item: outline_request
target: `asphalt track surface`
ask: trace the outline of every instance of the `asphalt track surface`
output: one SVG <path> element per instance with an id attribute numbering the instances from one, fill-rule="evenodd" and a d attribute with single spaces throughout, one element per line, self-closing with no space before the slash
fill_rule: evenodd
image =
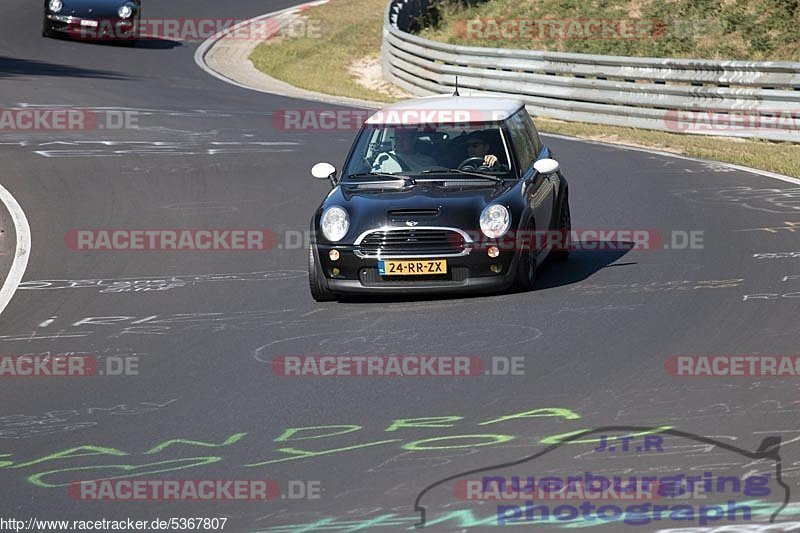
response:
<path id="1" fill-rule="evenodd" d="M 30 220 L 33 248 L 24 281 L 0 319 L 0 353 L 82 352 L 139 358 L 139 376 L 50 379 L 4 378 L 0 388 L 0 510 L 3 518 L 91 520 L 133 518 L 228 517 L 227 531 L 333 531 L 402 530 L 415 522 L 414 499 L 427 485 L 467 470 L 520 459 L 545 448 L 544 438 L 608 425 L 672 427 L 754 451 L 765 436 L 782 436 L 783 478 L 797 495 L 800 458 L 797 378 L 676 378 L 664 372 L 664 359 L 673 354 L 796 354 L 800 339 L 798 258 L 755 258 L 754 253 L 800 252 L 800 236 L 786 223 L 800 223 L 799 186 L 724 167 L 566 139 L 548 138 L 570 182 L 574 228 L 703 232 L 704 248 L 575 252 L 568 263 L 543 267 L 536 292 L 473 297 L 351 301 L 318 305 L 308 296 L 305 249 L 262 252 L 73 252 L 63 244 L 66 230 L 93 228 L 266 228 L 276 232 L 303 231 L 328 186 L 308 176 L 312 161 L 330 161 L 340 166 L 354 133 L 284 132 L 274 128 L 269 119 L 275 110 L 329 107 L 240 89 L 206 75 L 192 60 L 197 43 L 150 42 L 136 49 L 40 38 L 41 2 L 5 0 L 0 5 L 0 104 L 141 110 L 138 130 L 0 134 L 0 182 L 15 195 Z M 276 355 L 325 354 L 460 354 L 525 358 L 525 375 L 454 378 L 283 378 L 273 375 L 268 361 Z M 71 481 L 114 477 L 123 472 L 144 479 L 268 479 L 320 481 L 320 499 L 301 501 L 99 502 L 71 500 L 64 485 Z M 665 436 L 664 452 L 591 454 L 594 443 L 567 444 L 515 473 L 563 476 L 586 472 L 712 472 L 719 474 L 774 471 L 774 465 L 684 438 Z M 147 3 L 145 17 L 250 17 L 289 6 L 286 2 L 175 0 Z M 431 492 L 428 520 L 464 508 L 490 522 L 448 520 L 430 526 L 432 530 L 491 531 L 492 503 L 482 506 Z M 641 526 L 596 525 L 602 531 L 690 527 L 698 523 L 665 520 Z M 114 291 L 108 287 L 154 287 L 150 281 L 170 275 L 183 280 L 167 290 Z M 123 280 L 134 283 L 35 284 L 39 280 Z M 393 420 L 449 416 L 412 427 L 391 428 Z M 777 489 L 765 499 L 764 522 L 782 498 Z M 798 509 L 790 505 L 778 520 L 793 520 Z M 555 408 L 521 417 L 498 418 L 534 410 Z M 769 299 L 744 298 L 754 294 L 772 294 Z"/>

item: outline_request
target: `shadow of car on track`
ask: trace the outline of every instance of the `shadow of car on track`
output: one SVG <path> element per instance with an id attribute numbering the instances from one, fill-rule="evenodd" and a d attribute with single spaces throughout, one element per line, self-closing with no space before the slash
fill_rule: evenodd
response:
<path id="1" fill-rule="evenodd" d="M 546 261 L 540 268 L 534 290 L 546 289 L 575 284 L 584 281 L 600 270 L 606 268 L 632 265 L 636 262 L 613 264 L 628 253 L 633 247 L 632 243 L 623 242 L 613 243 L 620 249 L 601 249 L 606 243 L 598 241 L 582 241 L 573 244 L 576 249 L 570 252 L 569 260 L 562 262 Z"/>
<path id="2" fill-rule="evenodd" d="M 49 37 L 58 40 L 90 45 L 118 47 L 123 48 L 135 48 L 142 49 L 161 50 L 170 49 L 183 46 L 182 41 L 173 40 L 150 36 L 141 36 L 135 40 L 123 38 L 118 39 L 106 38 L 82 38 L 65 34 L 55 34 Z"/>
<path id="3" fill-rule="evenodd" d="M 110 71 L 84 68 L 52 63 L 44 61 L 16 58 L 12 58 L 4 56 L 0 56 L 0 78 L 15 76 L 52 76 L 82 78 L 115 79 L 119 80 L 128 78 L 128 76 Z"/>
<path id="4" fill-rule="evenodd" d="M 567 261 L 546 260 L 539 268 L 533 291 L 575 284 L 585 280 L 601 269 L 611 266 L 624 266 L 634 264 L 630 263 L 613 264 L 628 253 L 634 247 L 634 243 L 624 242 L 614 242 L 616 249 L 602 249 L 608 243 L 599 241 L 583 241 L 573 243 L 573 248 Z M 464 299 L 491 298 L 511 292 L 507 290 L 503 292 L 486 293 L 411 294 L 396 294 L 360 296 L 354 295 L 341 296 L 339 302 L 355 304 L 392 302 L 429 301 Z"/>
<path id="5" fill-rule="evenodd" d="M 183 46 L 183 42 L 168 39 L 149 37 L 142 37 L 136 41 L 135 47 L 141 49 L 153 49 L 151 50 L 170 49 Z"/>

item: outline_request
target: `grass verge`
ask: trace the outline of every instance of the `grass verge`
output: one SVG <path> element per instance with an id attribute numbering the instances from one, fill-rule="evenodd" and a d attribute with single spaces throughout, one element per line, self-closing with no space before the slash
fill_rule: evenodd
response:
<path id="1" fill-rule="evenodd" d="M 800 0 L 606 0 L 598 1 L 576 0 L 492 0 L 487 2 L 470 0 L 440 0 L 438 8 L 442 22 L 438 28 L 423 30 L 421 37 L 456 44 L 626 56 L 752 60 L 757 61 L 800 60 Z M 531 24 L 516 33 L 499 23 L 506 22 Z"/>
<path id="2" fill-rule="evenodd" d="M 256 67 L 269 75 L 301 88 L 336 95 L 388 102 L 396 100 L 379 91 L 370 89 L 358 83 L 348 72 L 348 66 L 355 61 L 368 57 L 379 57 L 383 17 L 387 0 L 331 0 L 330 3 L 307 10 L 304 14 L 319 23 L 322 29 L 320 38 L 289 38 L 259 45 L 250 57 Z M 656 149 L 699 158 L 715 160 L 752 167 L 800 178 L 800 145 L 795 144 L 671 133 L 620 127 L 558 121 L 540 117 L 535 120 L 541 131 L 590 139 Z"/>

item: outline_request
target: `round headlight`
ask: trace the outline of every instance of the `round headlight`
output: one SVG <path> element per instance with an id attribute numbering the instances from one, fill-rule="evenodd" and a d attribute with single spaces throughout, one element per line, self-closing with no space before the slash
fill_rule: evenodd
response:
<path id="1" fill-rule="evenodd" d="M 338 242 L 346 235 L 349 228 L 349 218 L 346 210 L 342 207 L 334 206 L 326 209 L 323 213 L 320 222 L 321 229 L 325 238 L 332 242 Z"/>
<path id="2" fill-rule="evenodd" d="M 498 204 L 494 204 L 486 207 L 482 212 L 480 216 L 480 227 L 482 232 L 489 238 L 498 238 L 502 236 L 509 230 L 511 223 L 511 217 L 509 211 L 503 206 Z"/>
<path id="3" fill-rule="evenodd" d="M 54 13 L 59 13 L 62 9 L 63 5 L 61 0 L 50 0 L 49 5 L 49 10 Z"/>
<path id="4" fill-rule="evenodd" d="M 118 10 L 118 14 L 120 18 L 125 19 L 130 18 L 133 13 L 133 8 L 132 10 L 131 6 L 126 4 L 126 5 L 121 6 Z"/>

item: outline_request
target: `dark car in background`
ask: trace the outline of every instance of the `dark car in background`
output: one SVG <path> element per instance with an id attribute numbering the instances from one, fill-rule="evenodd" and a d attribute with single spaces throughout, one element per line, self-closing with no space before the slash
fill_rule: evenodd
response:
<path id="1" fill-rule="evenodd" d="M 139 25 L 141 17 L 141 0 L 44 0 L 42 36 L 47 37 L 58 35 L 70 36 L 76 39 L 89 41 L 100 40 L 116 41 L 130 46 L 134 46 L 139 36 Z"/>
<path id="2" fill-rule="evenodd" d="M 318 301 L 332 300 L 344 294 L 497 291 L 512 287 L 522 291 L 533 289 L 537 267 L 550 254 L 567 257 L 568 245 L 558 247 L 534 246 L 532 239 L 516 239 L 518 235 L 555 231 L 568 236 L 571 229 L 568 186 L 551 151 L 543 144 L 522 101 L 498 97 L 438 96 L 412 100 L 389 106 L 371 116 L 362 127 L 352 147 L 340 176 L 330 163 L 317 163 L 311 171 L 315 178 L 329 179 L 334 187 L 314 214 L 311 224 L 312 242 L 309 249 L 309 280 L 312 297 Z"/>

